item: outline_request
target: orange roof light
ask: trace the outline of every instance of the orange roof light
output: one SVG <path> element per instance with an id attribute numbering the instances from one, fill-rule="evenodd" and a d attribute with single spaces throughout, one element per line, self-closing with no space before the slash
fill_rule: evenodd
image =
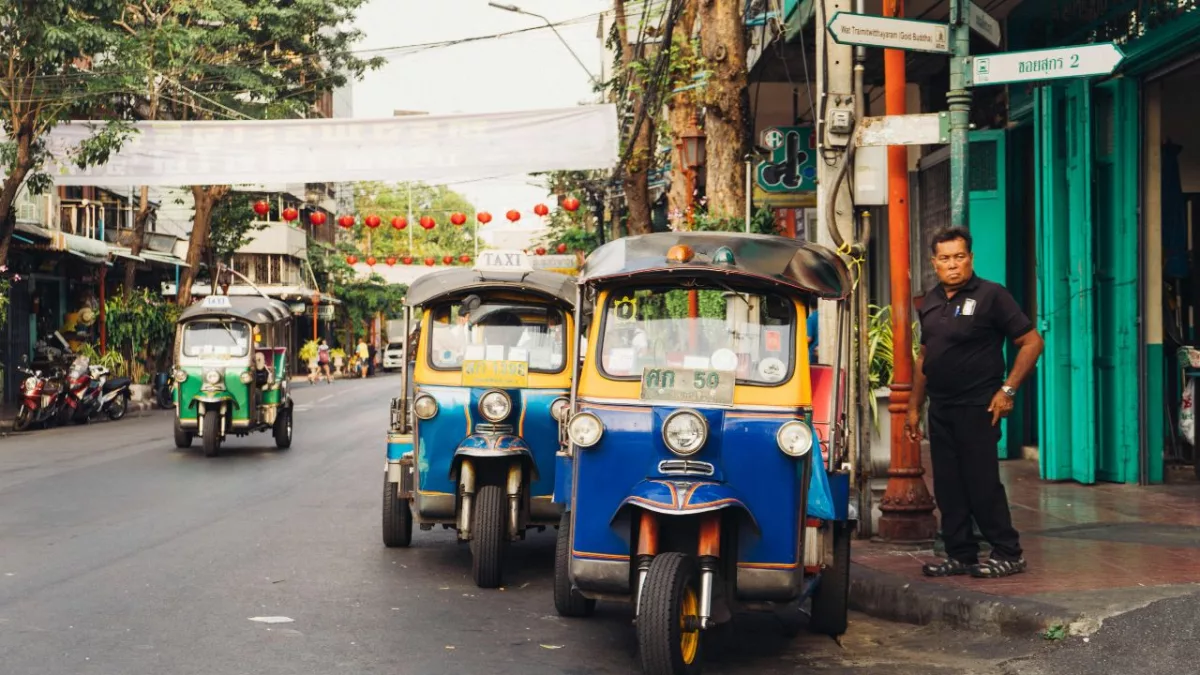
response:
<path id="1" fill-rule="evenodd" d="M 689 262 L 694 256 L 694 250 L 689 246 L 681 244 L 674 246 L 669 249 L 666 255 L 667 262 L 682 263 Z"/>

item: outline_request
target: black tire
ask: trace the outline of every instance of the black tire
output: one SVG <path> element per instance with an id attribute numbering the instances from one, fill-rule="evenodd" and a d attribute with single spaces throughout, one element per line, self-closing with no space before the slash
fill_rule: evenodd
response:
<path id="1" fill-rule="evenodd" d="M 112 421 L 118 421 L 125 417 L 128 411 L 129 397 L 128 393 L 122 393 L 114 398 L 107 412 L 108 418 Z"/>
<path id="2" fill-rule="evenodd" d="M 174 401 L 170 385 L 160 389 L 158 393 L 158 403 L 160 408 L 165 409 L 171 409 L 175 408 Z"/>
<path id="3" fill-rule="evenodd" d="M 695 563 L 691 557 L 677 551 L 656 555 L 652 562 L 642 591 L 637 619 L 637 633 L 642 671 L 647 675 L 695 675 L 701 672 L 703 659 L 703 632 L 697 626 L 694 634 L 685 633 L 682 624 L 685 611 L 696 611 L 694 622 L 698 624 L 699 586 Z M 688 644 L 683 644 L 686 636 Z"/>
<path id="4" fill-rule="evenodd" d="M 556 610 L 560 616 L 577 618 L 590 616 L 594 612 L 596 601 L 585 597 L 572 587 L 568 574 L 571 548 L 571 515 L 569 511 L 562 514 L 556 541 L 554 582 L 554 599 Z"/>
<path id="5" fill-rule="evenodd" d="M 505 511 L 505 494 L 499 485 L 484 485 L 477 492 L 473 507 L 471 550 L 473 555 L 472 567 L 475 583 L 482 588 L 495 588 L 501 586 L 506 538 Z"/>
<path id="6" fill-rule="evenodd" d="M 186 449 L 191 447 L 193 440 L 193 432 L 184 430 L 181 426 L 177 416 L 174 422 L 174 439 L 176 447 L 182 449 Z"/>
<path id="7" fill-rule="evenodd" d="M 293 436 L 293 425 L 292 408 L 290 405 L 280 410 L 275 422 L 273 433 L 277 448 L 283 450 L 290 448 Z"/>
<path id="8" fill-rule="evenodd" d="M 203 450 L 206 457 L 214 457 L 218 454 L 220 445 L 220 414 L 218 410 L 207 410 L 204 415 L 201 422 L 201 437 Z"/>
<path id="9" fill-rule="evenodd" d="M 21 405 L 14 420 L 13 429 L 16 432 L 23 432 L 29 429 L 32 425 L 33 415 L 31 410 L 25 406 Z"/>
<path id="10" fill-rule="evenodd" d="M 411 544 L 413 520 L 411 508 L 409 501 L 398 496 L 399 484 L 388 482 L 385 471 L 384 480 L 382 518 L 382 533 L 384 545 L 389 548 L 407 547 Z"/>
<path id="11" fill-rule="evenodd" d="M 834 565 L 824 570 L 817 589 L 813 594 L 811 618 L 809 624 L 810 631 L 835 637 L 845 633 L 848 626 L 848 601 L 850 556 L 852 530 L 848 523 L 832 522 Z"/>

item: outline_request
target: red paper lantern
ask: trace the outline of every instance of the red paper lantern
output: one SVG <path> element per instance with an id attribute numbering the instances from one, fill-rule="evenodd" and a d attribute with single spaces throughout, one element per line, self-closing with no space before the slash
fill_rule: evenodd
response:
<path id="1" fill-rule="evenodd" d="M 477 214 L 477 220 L 482 224 L 488 224 L 492 219 L 492 215 L 488 212 L 484 211 Z"/>
<path id="2" fill-rule="evenodd" d="M 281 215 L 284 221 L 288 223 L 297 220 L 299 216 L 299 212 L 295 208 L 289 207 L 284 209 Z"/>
<path id="3" fill-rule="evenodd" d="M 515 223 L 520 219 L 520 212 L 514 209 L 513 210 L 509 210 L 506 214 L 507 219 Z"/>
<path id="4" fill-rule="evenodd" d="M 339 226 L 348 229 L 354 225 L 355 219 L 352 215 L 344 215 L 338 218 L 338 222 Z"/>
<path id="5" fill-rule="evenodd" d="M 447 255 L 442 258 L 442 260 L 443 264 L 448 265 L 452 264 L 454 260 L 455 259 L 451 256 Z"/>
<path id="6" fill-rule="evenodd" d="M 543 246 L 538 246 L 535 251 L 537 255 L 542 256 L 546 254 L 546 250 Z"/>
<path id="7" fill-rule="evenodd" d="M 450 218 L 451 223 L 456 226 L 461 226 L 465 224 L 467 218 L 464 214 L 456 212 L 451 215 Z"/>
<path id="8" fill-rule="evenodd" d="M 424 260 L 425 265 L 428 266 L 432 266 L 436 263 L 435 258 L 431 257 L 426 257 Z"/>
<path id="9" fill-rule="evenodd" d="M 533 210 L 536 215 L 544 217 L 549 213 L 549 208 L 544 204 L 540 203 L 535 206 Z"/>
<path id="10" fill-rule="evenodd" d="M 372 214 L 365 218 L 364 222 L 369 228 L 374 229 L 381 225 L 381 219 L 378 215 Z"/>
<path id="11" fill-rule="evenodd" d="M 413 256 L 409 255 L 406 255 L 402 257 L 402 262 L 406 265 L 411 265 L 414 259 Z"/>
<path id="12" fill-rule="evenodd" d="M 259 200 L 254 203 L 253 208 L 254 212 L 260 217 L 265 216 L 269 213 L 270 209 L 269 203 L 263 200 Z"/>
<path id="13" fill-rule="evenodd" d="M 465 264 L 470 262 L 471 260 L 471 256 L 464 254 L 459 257 L 460 262 Z"/>
<path id="14" fill-rule="evenodd" d="M 397 257 L 393 255 L 394 256 L 388 256 L 385 260 L 388 266 L 394 266 L 397 261 Z"/>
<path id="15" fill-rule="evenodd" d="M 404 230 L 408 224 L 406 218 L 398 216 L 391 219 L 391 225 L 394 229 L 399 230 Z"/>
<path id="16" fill-rule="evenodd" d="M 368 256 L 366 259 L 366 263 L 370 266 L 374 266 L 376 264 L 377 260 L 374 256 Z"/>
<path id="17" fill-rule="evenodd" d="M 572 212 L 576 211 L 579 208 L 580 204 L 579 200 L 573 197 L 568 197 L 562 201 L 562 205 L 565 210 Z"/>
<path id="18" fill-rule="evenodd" d="M 346 262 L 350 265 L 355 265 L 358 261 L 358 257 L 355 255 L 350 255 L 346 257 Z"/>
<path id="19" fill-rule="evenodd" d="M 556 247 L 557 253 L 562 254 L 566 253 L 568 249 L 567 245 L 564 243 L 559 243 Z"/>
<path id="20" fill-rule="evenodd" d="M 310 213 L 310 223 L 315 226 L 320 226 L 326 223 L 327 217 L 325 213 L 320 211 Z"/>
<path id="21" fill-rule="evenodd" d="M 419 221 L 420 226 L 426 230 L 430 230 L 434 228 L 436 224 L 435 220 L 430 216 L 422 216 Z"/>

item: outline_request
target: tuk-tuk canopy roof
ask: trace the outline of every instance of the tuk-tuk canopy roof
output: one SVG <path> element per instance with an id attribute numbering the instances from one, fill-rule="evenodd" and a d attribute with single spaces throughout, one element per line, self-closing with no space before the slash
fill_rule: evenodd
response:
<path id="1" fill-rule="evenodd" d="M 609 281 L 636 275 L 663 280 L 682 273 L 695 272 L 717 273 L 785 286 L 826 299 L 841 299 L 847 296 L 851 287 L 849 270 L 841 257 L 830 248 L 786 237 L 737 233 L 705 232 L 668 232 L 626 237 L 608 243 L 598 248 L 588 257 L 579 275 L 578 284 Z M 688 262 L 668 262 L 668 252 L 677 245 L 688 246 L 694 253 Z M 722 249 L 729 250 L 720 254 L 726 261 L 714 261 L 714 255 Z"/>
<path id="2" fill-rule="evenodd" d="M 278 300 L 252 296 L 208 296 L 202 301 L 188 307 L 182 312 L 179 321 L 183 322 L 203 318 L 227 318 L 244 320 L 252 324 L 265 324 L 277 322 L 291 317 L 291 313 L 287 305 Z M 224 298 L 228 300 L 227 306 L 211 306 L 215 303 L 225 304 L 225 301 L 210 300 L 210 298 Z"/>
<path id="3" fill-rule="evenodd" d="M 471 269 L 457 268 L 437 272 L 423 276 L 412 283 L 407 294 L 407 303 L 413 307 L 425 306 L 434 301 L 466 292 L 491 289 L 530 292 L 549 297 L 573 308 L 576 297 L 575 281 L 572 277 L 558 273 L 538 270 L 518 272 L 482 271 Z"/>

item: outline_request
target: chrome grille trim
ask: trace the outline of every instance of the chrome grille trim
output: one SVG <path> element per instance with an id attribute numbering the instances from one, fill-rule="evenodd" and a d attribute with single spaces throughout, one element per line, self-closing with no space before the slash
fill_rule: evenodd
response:
<path id="1" fill-rule="evenodd" d="M 480 434 L 513 434 L 513 426 L 509 424 L 498 424 L 480 423 L 475 425 L 474 432 Z"/>
<path id="2" fill-rule="evenodd" d="M 672 475 L 690 475 L 711 476 L 715 473 L 715 468 L 711 463 L 692 460 L 677 459 L 660 461 L 658 465 L 658 471 L 663 474 Z"/>

